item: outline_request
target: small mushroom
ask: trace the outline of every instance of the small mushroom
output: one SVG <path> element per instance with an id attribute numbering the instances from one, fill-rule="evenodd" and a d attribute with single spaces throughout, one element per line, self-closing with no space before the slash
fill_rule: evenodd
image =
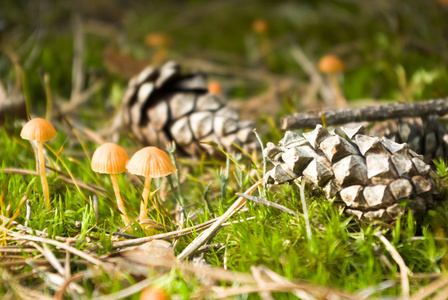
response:
<path id="1" fill-rule="evenodd" d="M 146 288 L 145 288 L 140 295 L 139 300 L 164 300 L 168 299 L 168 296 L 167 296 L 165 291 L 157 287 L 154 287 L 150 286 Z"/>
<path id="2" fill-rule="evenodd" d="M 39 169 L 43 188 L 44 198 L 45 204 L 47 208 L 50 208 L 50 203 L 49 190 L 46 175 L 45 168 L 45 164 L 43 152 L 43 143 L 52 139 L 56 137 L 57 133 L 53 125 L 44 119 L 40 118 L 35 118 L 26 123 L 22 130 L 20 136 L 24 139 L 36 141 L 38 149 L 38 157 Z"/>
<path id="3" fill-rule="evenodd" d="M 145 177 L 144 189 L 142 195 L 142 201 L 140 209 L 140 222 L 144 221 L 147 217 L 146 211 L 150 189 L 151 181 L 152 178 L 156 178 L 163 177 L 176 172 L 177 170 L 169 158 L 168 154 L 156 147 L 145 147 L 134 154 L 129 161 L 126 167 L 131 174 L 143 176 Z"/>
<path id="4" fill-rule="evenodd" d="M 91 167 L 93 171 L 104 174 L 110 174 L 111 179 L 116 198 L 117 198 L 117 205 L 121 213 L 122 218 L 125 224 L 129 226 L 130 222 L 125 210 L 124 203 L 121 196 L 117 179 L 116 174 L 126 171 L 126 164 L 129 159 L 129 157 L 125 150 L 121 147 L 113 143 L 107 143 L 97 148 L 93 155 L 91 163 Z"/>
<path id="5" fill-rule="evenodd" d="M 222 92 L 222 87 L 220 83 L 221 82 L 215 81 L 210 81 L 208 84 L 208 92 L 211 94 L 217 95 L 221 95 L 223 91 Z"/>
<path id="6" fill-rule="evenodd" d="M 347 102 L 343 95 L 339 84 L 337 75 L 345 70 L 344 64 L 340 58 L 335 55 L 327 54 L 320 59 L 318 67 L 321 72 L 327 75 L 335 97 L 335 103 L 338 108 L 347 107 Z"/>

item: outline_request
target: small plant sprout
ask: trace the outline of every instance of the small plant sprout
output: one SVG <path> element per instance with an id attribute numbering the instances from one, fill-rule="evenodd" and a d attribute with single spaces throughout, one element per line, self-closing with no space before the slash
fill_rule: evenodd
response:
<path id="1" fill-rule="evenodd" d="M 130 222 L 125 210 L 124 203 L 121 196 L 116 175 L 125 171 L 126 171 L 126 164 L 129 160 L 129 156 L 123 148 L 113 143 L 106 143 L 101 146 L 94 152 L 91 163 L 91 167 L 93 171 L 100 173 L 106 174 L 110 174 L 111 179 L 116 198 L 117 198 L 117 205 L 121 213 L 122 218 L 125 224 L 129 226 Z"/>
<path id="2" fill-rule="evenodd" d="M 338 79 L 338 74 L 342 73 L 345 69 L 345 66 L 343 62 L 337 55 L 327 54 L 320 59 L 318 67 L 320 71 L 328 76 L 328 79 L 331 86 L 334 94 L 336 107 L 340 108 L 347 107 L 347 103 L 345 98 L 342 94 Z"/>
<path id="3" fill-rule="evenodd" d="M 156 147 L 145 147 L 135 153 L 129 161 L 126 168 L 131 174 L 143 176 L 145 177 L 145 181 L 140 210 L 140 222 L 144 221 L 147 217 L 146 213 L 149 194 L 150 192 L 151 179 L 156 178 L 163 177 L 178 171 L 170 159 L 168 154 Z"/>
<path id="4" fill-rule="evenodd" d="M 45 167 L 45 162 L 43 152 L 43 143 L 52 139 L 56 137 L 57 133 L 53 125 L 44 119 L 40 118 L 35 118 L 26 123 L 22 130 L 20 136 L 24 139 L 36 141 L 38 149 L 38 157 L 39 169 L 43 188 L 44 198 L 45 207 L 50 208 L 50 203 L 49 190 L 46 176 Z"/>

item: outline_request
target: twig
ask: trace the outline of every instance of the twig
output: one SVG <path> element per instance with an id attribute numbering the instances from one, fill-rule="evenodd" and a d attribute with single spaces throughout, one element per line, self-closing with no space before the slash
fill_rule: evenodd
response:
<path id="1" fill-rule="evenodd" d="M 153 278 L 155 277 L 151 277 L 134 284 L 127 288 L 123 289 L 116 293 L 105 296 L 95 297 L 91 299 L 94 300 L 114 300 L 123 299 L 132 295 L 139 292 L 149 286 L 154 284 L 156 281 L 160 281 L 163 280 L 163 277 Z"/>
<path id="2" fill-rule="evenodd" d="M 239 197 L 231 207 L 220 217 L 216 221 L 210 228 L 203 232 L 189 245 L 188 245 L 178 257 L 179 260 L 184 260 L 192 254 L 201 246 L 208 241 L 210 237 L 214 235 L 219 229 L 224 222 L 234 214 L 237 210 L 243 206 L 246 202 L 245 198 Z M 259 185 L 263 183 L 263 179 L 259 180 L 244 193 L 248 194 L 252 193 Z"/>
<path id="3" fill-rule="evenodd" d="M 227 270 L 228 253 L 228 243 L 231 236 L 230 233 L 227 236 L 227 237 L 225 245 L 225 249 L 223 261 L 223 266 L 224 270 Z"/>
<path id="4" fill-rule="evenodd" d="M 411 273 L 409 269 L 401 256 L 391 243 L 386 239 L 382 233 L 378 231 L 375 234 L 383 243 L 385 245 L 386 249 L 391 255 L 392 257 L 398 265 L 400 269 L 401 280 L 402 290 L 402 296 L 404 300 L 405 300 L 409 299 L 410 291 L 408 274 L 410 274 Z"/>
<path id="5" fill-rule="evenodd" d="M 140 245 L 147 242 L 158 239 L 164 240 L 178 238 L 192 233 L 197 231 L 206 229 L 210 227 L 219 218 L 216 218 L 194 226 L 166 233 L 134 239 L 132 240 L 115 242 L 112 247 L 115 248 L 121 248 Z M 224 223 L 220 226 L 226 226 L 232 223 L 238 223 L 241 221 L 237 220 L 232 222 Z M 254 218 L 251 217 L 244 220 L 250 220 Z"/>
<path id="6" fill-rule="evenodd" d="M 261 272 L 256 266 L 251 266 L 250 268 L 253 276 L 257 283 L 258 288 L 262 288 L 266 283 L 265 279 L 264 281 Z M 272 300 L 274 299 L 269 291 L 261 291 L 260 293 L 260 297 L 264 300 Z"/>
<path id="7" fill-rule="evenodd" d="M 445 287 L 445 288 L 441 290 L 439 294 L 434 297 L 433 300 L 444 300 L 448 299 L 448 287 Z"/>
<path id="8" fill-rule="evenodd" d="M 215 244 L 210 244 L 201 246 L 198 250 L 198 252 L 205 252 L 211 249 L 217 249 L 221 248 L 225 246 L 225 243 L 217 243 Z"/>
<path id="9" fill-rule="evenodd" d="M 18 280 L 10 273 L 6 270 L 2 269 L 0 269 L 0 277 L 7 281 L 9 283 L 7 283 L 16 294 L 22 299 L 29 299 L 48 300 L 52 300 L 52 298 L 47 296 L 42 293 L 41 293 L 34 289 L 30 289 L 26 288 L 19 284 Z"/>
<path id="10" fill-rule="evenodd" d="M 91 273 L 89 271 L 85 271 L 75 274 L 74 276 L 67 278 L 61 286 L 56 292 L 54 296 L 53 300 L 63 300 L 65 291 L 70 285 L 73 281 L 85 278 L 87 273 Z"/>
<path id="11" fill-rule="evenodd" d="M 138 237 L 136 236 L 124 233 L 119 232 L 115 232 L 108 230 L 103 229 L 91 226 L 90 227 L 89 225 L 88 230 L 95 232 L 104 232 L 108 234 L 119 236 L 129 239 L 135 239 Z M 80 229 L 80 225 L 76 224 L 75 223 L 75 227 L 79 229 Z"/>
<path id="12" fill-rule="evenodd" d="M 61 248 L 74 254 L 78 256 L 95 265 L 102 266 L 103 264 L 101 261 L 86 253 L 73 247 L 55 240 L 40 237 L 20 234 L 17 233 L 7 229 L 0 225 L 0 229 L 7 232 L 8 235 L 18 238 L 18 239 L 38 242 L 45 243 Z"/>
<path id="13" fill-rule="evenodd" d="M 427 298 L 440 289 L 448 285 L 448 278 L 444 276 L 444 277 L 439 279 L 424 287 L 417 291 L 409 300 L 422 300 Z"/>
<path id="14" fill-rule="evenodd" d="M 37 243 L 33 242 L 29 242 L 29 244 L 36 248 L 39 252 L 41 252 L 53 267 L 60 275 L 64 275 L 64 269 L 57 259 L 48 247 L 49 246 L 45 247 L 46 244 L 44 244 L 45 249 L 39 246 Z"/>
<path id="15" fill-rule="evenodd" d="M 310 225 L 308 211 L 305 196 L 305 180 L 303 177 L 300 186 L 297 181 L 298 180 L 294 180 L 293 182 L 300 190 L 300 197 L 304 214 L 305 223 L 306 227 L 307 237 L 309 241 L 311 241 L 312 235 L 311 227 Z"/>
<path id="16" fill-rule="evenodd" d="M 368 287 L 359 292 L 358 293 L 359 298 L 360 300 L 369 298 L 372 295 L 381 291 L 394 287 L 396 285 L 396 281 L 386 280 L 374 286 Z"/>
<path id="17" fill-rule="evenodd" d="M 306 114 L 300 113 L 286 116 L 281 119 L 281 128 L 284 130 L 306 128 L 313 128 L 318 124 L 322 124 L 322 115 L 325 116 L 327 125 L 337 125 L 355 122 L 369 122 L 411 117 L 425 117 L 431 115 L 436 115 L 440 116 L 448 114 L 448 98 L 442 99 L 430 100 L 419 102 L 397 103 L 380 105 L 357 108 L 351 108 L 325 111 L 312 114 Z"/>
<path id="18" fill-rule="evenodd" d="M 29 259 L 25 260 L 19 260 L 3 262 L 0 262 L 0 267 L 1 267 L 22 266 L 28 264 L 26 263 L 30 260 Z M 36 265 L 40 265 L 44 266 L 45 265 L 49 265 L 50 263 L 48 260 L 44 259 L 37 259 L 32 262 Z M 87 265 L 86 264 L 86 262 L 82 260 L 71 260 L 70 263 L 73 264 L 83 266 Z M 57 259 L 59 263 L 65 263 L 65 259 Z"/>
<path id="19" fill-rule="evenodd" d="M 28 227 L 28 222 L 30 221 L 31 217 L 31 203 L 29 199 L 27 200 L 26 201 L 26 212 L 25 225 L 23 226 Z"/>
<path id="20" fill-rule="evenodd" d="M 270 207 L 273 207 L 293 215 L 295 216 L 299 216 L 297 213 L 279 204 L 263 199 L 262 198 L 250 195 L 246 195 L 241 193 L 236 193 L 236 195 L 237 195 L 251 201 Z"/>

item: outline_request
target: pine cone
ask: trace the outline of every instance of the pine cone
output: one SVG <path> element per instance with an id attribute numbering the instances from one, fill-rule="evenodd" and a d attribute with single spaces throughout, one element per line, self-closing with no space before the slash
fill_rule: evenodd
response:
<path id="1" fill-rule="evenodd" d="M 187 154 L 196 156 L 206 151 L 213 155 L 218 155 L 220 151 L 215 147 L 199 142 L 212 142 L 217 144 L 228 151 L 234 149 L 235 144 L 245 150 L 250 151 L 257 147 L 252 130 L 254 126 L 253 122 L 240 121 L 236 109 L 227 106 L 225 99 L 219 95 L 208 93 L 205 75 L 199 73 L 181 73 L 180 66 L 174 62 L 168 62 L 159 69 L 148 67 L 135 77 L 130 80 L 123 102 L 123 120 L 143 145 L 159 146 L 164 149 L 169 141 L 174 140 L 180 149 Z"/>
<path id="2" fill-rule="evenodd" d="M 303 134 L 304 138 L 293 132 L 287 131 L 284 138 L 279 142 L 279 147 L 269 142 L 263 154 L 276 166 L 265 175 L 266 182 L 270 184 L 280 184 L 294 180 L 302 176 L 305 180 L 322 189 L 328 198 L 337 197 L 340 203 L 346 207 L 346 212 L 363 221 L 378 219 L 387 222 L 391 222 L 405 213 L 406 208 L 400 203 L 409 198 L 408 207 L 418 216 L 425 212 L 433 203 L 433 196 L 438 194 L 437 185 L 430 167 L 423 161 L 423 157 L 411 150 L 407 144 L 399 144 L 386 138 L 380 138 L 366 135 L 365 127 L 360 126 L 353 129 L 341 128 L 348 139 L 317 125 L 314 131 Z"/>
<path id="3" fill-rule="evenodd" d="M 424 156 L 425 162 L 429 163 L 435 158 L 448 157 L 448 130 L 445 124 L 441 123 L 439 117 L 434 115 L 426 118 L 407 118 L 391 120 L 377 124 L 370 130 L 371 134 L 379 137 L 384 136 L 398 143 L 407 143 L 412 150 Z"/>

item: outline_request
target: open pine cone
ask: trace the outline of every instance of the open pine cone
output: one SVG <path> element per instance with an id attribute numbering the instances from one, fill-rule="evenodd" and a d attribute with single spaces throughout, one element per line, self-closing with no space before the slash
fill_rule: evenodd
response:
<path id="1" fill-rule="evenodd" d="M 279 147 L 269 142 L 263 154 L 276 166 L 265 175 L 266 182 L 272 184 L 281 184 L 302 177 L 308 182 L 322 189 L 328 198 L 337 197 L 348 213 L 363 221 L 377 219 L 387 222 L 391 222 L 405 213 L 406 207 L 400 203 L 408 199 L 408 207 L 417 215 L 424 213 L 428 207 L 433 206 L 433 196 L 439 192 L 431 170 L 430 166 L 423 161 L 423 157 L 411 150 L 407 144 L 399 144 L 389 139 L 367 136 L 364 127 L 360 126 L 354 129 L 341 128 L 349 139 L 335 133 L 331 133 L 319 124 L 312 132 L 304 133 L 302 137 L 292 131 L 287 131 L 284 138 L 279 142 Z"/>
<path id="2" fill-rule="evenodd" d="M 448 158 L 448 130 L 445 124 L 435 115 L 423 118 L 410 118 L 396 119 L 383 122 L 374 125 L 370 132 L 373 136 L 384 136 L 398 143 L 407 143 L 412 150 L 424 156 L 425 162 L 430 163 L 433 159 L 444 158 Z"/>
<path id="3" fill-rule="evenodd" d="M 209 93 L 207 89 L 206 77 L 200 73 L 182 73 L 179 65 L 174 62 L 168 62 L 159 69 L 151 67 L 147 67 L 138 75 L 130 80 L 123 102 L 123 121 L 131 130 L 142 144 L 165 148 L 168 142 L 174 140 L 180 150 L 192 156 L 196 156 L 206 151 L 213 155 L 219 154 L 218 148 L 200 142 L 212 142 L 217 144 L 227 151 L 232 150 L 236 144 L 249 152 L 257 147 L 252 131 L 254 127 L 253 123 L 239 120 L 238 112 L 234 108 L 227 106 L 226 101 L 222 96 Z"/>

